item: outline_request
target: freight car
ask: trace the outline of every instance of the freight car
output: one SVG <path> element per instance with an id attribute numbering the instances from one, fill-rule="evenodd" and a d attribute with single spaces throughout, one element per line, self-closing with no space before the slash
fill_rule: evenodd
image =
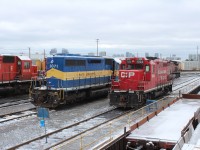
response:
<path id="1" fill-rule="evenodd" d="M 159 96 L 168 92 L 172 91 L 172 84 L 173 76 L 171 72 L 174 65 L 169 61 L 158 59 L 153 57 L 143 58 L 133 57 L 135 58 L 127 58 L 121 62 L 119 73 L 119 80 L 117 81 L 112 80 L 112 84 L 110 96 L 110 105 L 113 105 L 118 107 L 122 107 L 127 108 L 125 107 L 135 108 L 139 108 L 145 105 L 146 101 L 146 99 L 154 99 Z"/>
<path id="2" fill-rule="evenodd" d="M 58 54 L 52 57 L 47 57 L 46 62 L 46 85 L 36 86 L 32 87 L 31 97 L 32 103 L 37 106 L 41 106 L 50 108 L 54 108 L 58 106 L 75 102 L 80 101 L 85 99 L 96 98 L 103 96 L 107 96 L 110 88 L 111 83 L 111 79 L 116 75 L 115 68 L 117 67 L 117 63 L 111 58 L 96 57 L 92 56 L 87 56 L 71 54 Z"/>
<path id="3" fill-rule="evenodd" d="M 171 71 L 174 77 L 175 78 L 179 78 L 180 76 L 180 69 L 181 71 L 180 67 L 181 69 L 180 65 L 181 65 L 180 61 L 176 60 L 172 60 L 174 61 L 171 61 L 172 66 L 171 67 L 172 70 Z"/>
<path id="4" fill-rule="evenodd" d="M 37 76 L 37 66 L 33 66 L 31 60 L 27 56 L 23 56 L 5 55 L 0 55 L 0 95 L 5 95 L 9 93 L 13 93 L 15 94 L 27 92 L 28 93 L 31 82 L 31 78 Z"/>

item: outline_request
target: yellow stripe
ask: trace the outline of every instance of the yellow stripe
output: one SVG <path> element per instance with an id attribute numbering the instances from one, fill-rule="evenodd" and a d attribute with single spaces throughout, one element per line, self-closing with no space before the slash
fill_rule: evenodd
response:
<path id="1" fill-rule="evenodd" d="M 110 70 L 104 70 L 92 71 L 88 71 L 72 72 L 63 72 L 53 68 L 49 70 L 48 69 L 46 77 L 48 78 L 53 77 L 63 80 L 70 80 L 77 79 L 92 78 L 99 77 L 110 76 L 112 75 L 112 71 Z"/>

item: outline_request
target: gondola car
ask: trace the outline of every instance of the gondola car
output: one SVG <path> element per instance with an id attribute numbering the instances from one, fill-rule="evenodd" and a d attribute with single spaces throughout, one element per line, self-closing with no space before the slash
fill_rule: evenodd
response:
<path id="1" fill-rule="evenodd" d="M 107 58 L 91 56 L 87 56 L 71 54 L 58 54 L 51 57 L 46 58 L 46 85 L 37 86 L 37 85 L 32 88 L 31 97 L 33 105 L 45 107 L 52 108 L 58 107 L 60 105 L 67 104 L 83 100 L 97 97 L 96 98 L 103 96 L 107 96 L 110 86 L 111 82 L 111 78 L 115 77 L 115 72 L 116 65 L 115 61 L 111 58 Z"/>
<path id="2" fill-rule="evenodd" d="M 31 59 L 26 56 L 5 55 L 4 55 L 0 55 L 0 95 L 6 95 L 12 93 L 13 94 L 23 93 L 27 92 L 28 93 L 31 82 L 31 78 L 37 76 L 37 66 L 33 66 L 31 60 Z"/>
<path id="3" fill-rule="evenodd" d="M 154 58 L 156 57 L 142 58 L 135 57 L 133 58 L 127 58 L 121 62 L 120 68 L 119 71 L 119 80 L 117 81 L 112 80 L 112 84 L 110 96 L 110 105 L 115 105 L 113 106 L 128 108 L 128 107 L 133 108 L 139 108 L 145 105 L 146 101 L 146 99 L 154 99 L 157 97 L 170 91 L 172 91 L 172 83 L 173 77 L 171 71 L 174 69 L 170 68 L 173 66 L 170 61 Z"/>

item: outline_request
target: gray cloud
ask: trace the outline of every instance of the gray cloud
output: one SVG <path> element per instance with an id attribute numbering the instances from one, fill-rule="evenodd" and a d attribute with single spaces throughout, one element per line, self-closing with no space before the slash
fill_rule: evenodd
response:
<path id="1" fill-rule="evenodd" d="M 187 52 L 193 50 L 195 53 L 195 48 L 200 42 L 200 29 L 199 31 L 200 21 L 198 18 L 200 11 L 199 7 L 200 3 L 198 0 L 147 0 L 83 0 L 85 1 L 77 0 L 14 0 L 0 0 L 0 49 L 11 49 L 31 47 L 33 49 L 49 49 L 54 47 L 61 48 L 63 47 L 71 49 L 71 52 L 78 52 L 85 53 L 96 48 L 95 38 L 100 38 L 100 50 L 106 50 L 111 54 L 116 50 L 122 53 L 125 50 L 131 50 L 132 52 L 143 51 L 166 53 L 165 55 L 172 53 L 182 54 L 183 51 Z"/>

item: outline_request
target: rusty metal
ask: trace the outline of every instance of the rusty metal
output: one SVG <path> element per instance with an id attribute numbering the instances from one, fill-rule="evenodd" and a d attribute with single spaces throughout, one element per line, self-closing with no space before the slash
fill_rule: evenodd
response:
<path id="1" fill-rule="evenodd" d="M 125 130 L 124 134 L 111 142 L 112 143 L 109 143 L 100 149 L 104 150 L 102 149 L 107 150 L 113 150 L 113 149 L 117 150 L 126 149 L 126 142 L 127 144 L 126 136 L 128 136 L 131 132 L 131 131 L 135 130 L 135 129 L 140 127 L 142 125 L 147 122 L 151 119 L 157 114 L 158 114 L 166 108 L 168 107 L 180 99 L 178 98 L 173 100 L 171 100 L 173 101 L 167 104 L 169 105 L 163 106 L 159 109 L 155 111 L 148 115 L 144 118 L 138 122 L 131 126 L 131 129 L 127 131 Z M 168 145 L 170 144 L 169 142 Z"/>
<path id="2" fill-rule="evenodd" d="M 182 97 L 188 99 L 200 99 L 200 95 L 194 94 L 182 94 Z"/>

